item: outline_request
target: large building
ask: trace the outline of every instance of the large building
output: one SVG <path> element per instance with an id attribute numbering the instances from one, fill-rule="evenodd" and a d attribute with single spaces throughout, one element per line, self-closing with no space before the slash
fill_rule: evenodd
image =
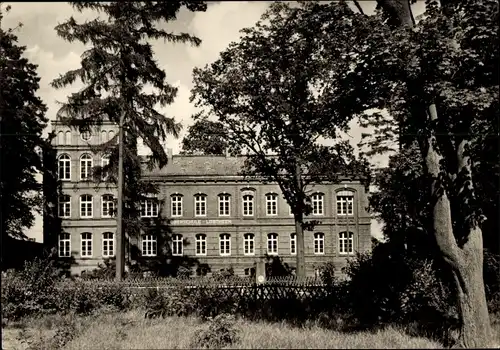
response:
<path id="1" fill-rule="evenodd" d="M 237 275 L 251 275 L 257 261 L 278 255 L 283 263 L 293 267 L 296 261 L 296 240 L 293 216 L 278 186 L 248 179 L 240 175 L 244 157 L 172 155 L 171 150 L 166 150 L 170 161 L 164 168 L 144 172 L 144 178 L 159 185 L 160 194 L 141 203 L 141 217 L 146 218 L 162 217 L 168 220 L 168 250 L 163 248 L 164 239 L 149 231 L 137 238 L 131 238 L 127 246 L 127 260 L 153 261 L 162 258 L 167 264 L 178 261 L 200 273 L 202 265 L 211 272 L 232 268 Z M 107 123 L 89 133 L 80 133 L 56 121 L 52 125 L 56 136 L 53 141 L 54 155 L 61 187 L 56 208 L 61 230 L 57 242 L 59 257 L 72 260 L 71 272 L 76 274 L 95 267 L 105 258 L 114 256 L 116 223 L 113 212 L 116 189 L 105 184 L 92 181 L 92 168 L 108 161 L 92 151 L 91 147 L 112 139 L 118 133 L 115 125 Z M 332 261 L 340 270 L 347 258 L 357 251 L 366 251 L 371 249 L 370 217 L 366 210 L 368 205 L 367 190 L 359 179 L 342 179 L 338 184 L 318 184 L 310 188 L 313 213 L 307 218 L 320 221 L 312 231 L 305 231 L 305 254 L 307 275 L 313 275 L 319 266 Z"/>

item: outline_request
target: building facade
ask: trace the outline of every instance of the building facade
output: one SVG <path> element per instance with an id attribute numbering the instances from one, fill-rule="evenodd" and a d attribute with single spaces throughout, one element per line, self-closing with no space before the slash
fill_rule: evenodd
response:
<path id="1" fill-rule="evenodd" d="M 172 155 L 171 150 L 166 150 L 170 160 L 164 168 L 144 171 L 144 179 L 156 183 L 160 190 L 159 194 L 141 202 L 141 217 L 147 219 L 164 218 L 168 223 L 167 241 L 151 230 L 129 240 L 127 257 L 133 265 L 135 260 L 150 261 L 161 258 L 168 263 L 175 261 L 189 261 L 188 267 L 201 273 L 197 266 L 206 266 L 210 272 L 232 268 L 237 275 L 247 275 L 253 273 L 257 260 L 279 257 L 282 262 L 294 268 L 296 260 L 296 243 L 294 219 L 278 185 L 265 183 L 239 175 L 244 161 L 244 157 Z M 94 268 L 106 258 L 114 257 L 116 222 L 113 214 L 117 189 L 91 180 L 92 167 L 106 163 L 107 159 L 91 151 L 91 146 L 112 140 L 118 132 L 116 126 L 110 123 L 83 134 L 53 121 L 53 128 L 56 136 L 53 143 L 61 191 L 58 197 L 57 212 L 62 227 L 57 242 L 59 257 L 73 260 L 71 271 L 76 274 Z M 366 187 L 358 179 L 344 179 L 337 184 L 323 183 L 309 187 L 313 213 L 305 220 L 319 220 L 313 231 L 304 231 L 306 269 L 307 275 L 313 275 L 319 266 L 332 261 L 338 269 L 345 265 L 346 259 L 359 251 L 371 250 L 370 217 L 366 210 L 368 204 Z M 132 245 L 137 253 L 132 255 Z M 163 242 L 167 242 L 165 251 Z"/>

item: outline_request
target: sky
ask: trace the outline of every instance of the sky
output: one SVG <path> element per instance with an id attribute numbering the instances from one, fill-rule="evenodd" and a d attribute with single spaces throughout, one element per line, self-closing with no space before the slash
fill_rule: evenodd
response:
<path id="1" fill-rule="evenodd" d="M 174 103 L 160 111 L 182 123 L 183 129 L 179 138 L 167 140 L 166 147 L 173 149 L 174 154 L 179 153 L 181 140 L 192 121 L 191 116 L 197 111 L 189 101 L 193 68 L 202 67 L 216 60 L 219 54 L 233 41 L 238 41 L 241 29 L 253 26 L 269 6 L 270 2 L 260 1 L 215 1 L 209 3 L 206 12 L 192 12 L 182 9 L 179 13 L 176 21 L 165 24 L 166 29 L 176 32 L 187 32 L 200 38 L 203 42 L 198 48 L 185 44 L 172 44 L 159 41 L 152 43 L 156 59 L 165 71 L 169 82 L 178 88 L 178 93 Z M 78 90 L 82 86 L 76 83 L 70 87 L 58 90 L 51 87 L 50 82 L 62 73 L 80 67 L 80 56 L 85 49 L 84 44 L 67 42 L 58 36 L 54 28 L 72 16 L 79 22 L 95 18 L 98 14 L 91 12 L 78 13 L 68 3 L 58 2 L 19 2 L 4 4 L 12 6 L 10 12 L 4 16 L 2 23 L 3 29 L 16 27 L 20 22 L 24 25 L 16 31 L 20 44 L 27 47 L 25 55 L 31 62 L 38 65 L 38 73 L 41 79 L 38 94 L 48 107 L 47 117 L 54 121 L 58 108 L 58 101 L 63 102 L 70 93 Z M 42 241 L 42 219 L 38 216 L 34 227 L 28 232 L 28 236 L 34 238 L 38 241 Z M 353 121 L 348 139 L 355 147 L 360 140 L 362 131 Z M 359 1 L 366 15 L 373 13 L 376 5 L 375 1 Z M 419 0 L 412 8 L 415 16 L 421 14 L 425 7 L 423 0 Z M 382 166 L 387 165 L 387 155 L 372 160 L 373 165 Z M 372 235 L 380 238 L 380 224 L 372 222 Z M 48 127 L 45 134 L 50 132 Z"/>

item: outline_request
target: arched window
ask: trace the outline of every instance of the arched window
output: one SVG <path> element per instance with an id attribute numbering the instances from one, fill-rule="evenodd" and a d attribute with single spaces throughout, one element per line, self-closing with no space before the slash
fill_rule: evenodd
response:
<path id="1" fill-rule="evenodd" d="M 220 255 L 223 256 L 229 256 L 231 253 L 231 238 L 230 234 L 221 234 L 219 237 L 219 241 Z"/>
<path id="2" fill-rule="evenodd" d="M 183 254 L 183 236 L 179 234 L 176 234 L 172 235 L 172 240 L 171 244 L 172 254 L 174 256 L 182 256 Z"/>
<path id="3" fill-rule="evenodd" d="M 207 241 L 206 234 L 197 234 L 195 238 L 196 240 L 196 255 L 206 255 L 207 253 L 207 244 L 206 239 Z"/>
<path id="4" fill-rule="evenodd" d="M 92 218 L 93 214 L 93 199 L 92 195 L 85 194 L 80 196 L 80 217 L 83 218 Z"/>
<path id="5" fill-rule="evenodd" d="M 324 215 L 324 209 L 323 211 L 324 205 L 324 195 L 321 193 L 315 193 L 311 196 L 312 214 L 315 215 Z"/>
<path id="6" fill-rule="evenodd" d="M 70 131 L 66 131 L 65 136 L 65 140 L 64 144 L 67 145 L 71 145 L 72 143 L 72 135 Z"/>
<path id="7" fill-rule="evenodd" d="M 113 216 L 114 212 L 114 196 L 111 194 L 106 194 L 101 197 L 102 204 L 102 208 L 101 215 L 104 218 L 110 218 Z"/>
<path id="8" fill-rule="evenodd" d="M 69 218 L 71 215 L 71 197 L 68 195 L 62 195 L 60 196 L 59 197 L 59 203 L 58 201 L 59 207 L 59 217 L 64 218 Z"/>
<path id="9" fill-rule="evenodd" d="M 90 140 L 92 136 L 92 134 L 90 130 L 86 130 L 80 133 L 80 135 L 82 140 L 85 141 L 90 141 Z"/>
<path id="10" fill-rule="evenodd" d="M 354 252 L 354 236 L 353 232 L 340 232 L 339 235 L 339 254 L 347 255 L 348 254 L 353 254 Z"/>
<path id="11" fill-rule="evenodd" d="M 248 193 L 244 194 L 243 193 L 242 199 L 243 207 L 242 205 L 243 211 L 243 216 L 253 216 L 254 214 L 254 197 L 252 194 Z"/>
<path id="12" fill-rule="evenodd" d="M 270 255 L 277 255 L 278 253 L 278 234 L 276 233 L 269 233 L 267 237 L 267 253 Z"/>
<path id="13" fill-rule="evenodd" d="M 63 131 L 59 131 L 58 133 L 57 142 L 58 145 L 64 145 L 65 143 L 65 135 Z"/>
<path id="14" fill-rule="evenodd" d="M 83 180 L 88 180 L 91 178 L 92 172 L 93 162 L 92 157 L 90 154 L 86 153 L 87 154 L 83 154 L 80 158 L 80 179 Z"/>
<path id="15" fill-rule="evenodd" d="M 102 235 L 102 253 L 103 257 L 110 257 L 114 256 L 114 233 L 110 232 L 104 232 Z"/>
<path id="16" fill-rule="evenodd" d="M 205 216 L 207 215 L 206 208 L 206 195 L 204 194 L 197 194 L 194 196 L 195 212 L 195 216 Z"/>
<path id="17" fill-rule="evenodd" d="M 81 234 L 81 257 L 92 257 L 92 233 L 88 232 L 85 232 Z"/>
<path id="18" fill-rule="evenodd" d="M 340 191 L 336 193 L 337 215 L 353 215 L 354 201 L 354 192 L 347 190 L 343 190 L 345 191 Z"/>
<path id="19" fill-rule="evenodd" d="M 230 201 L 231 197 L 229 194 L 223 193 L 224 194 L 219 194 L 218 198 L 219 202 L 219 216 L 230 216 Z"/>
<path id="20" fill-rule="evenodd" d="M 171 197 L 171 216 L 174 217 L 181 217 L 183 213 L 183 196 L 180 194 L 173 194 Z"/>
<path id="21" fill-rule="evenodd" d="M 70 156 L 66 154 L 63 154 L 59 156 L 58 161 L 58 169 L 59 179 L 62 180 L 70 180 L 71 178 L 71 160 Z"/>
<path id="22" fill-rule="evenodd" d="M 108 133 L 108 141 L 114 140 L 113 139 L 115 136 L 114 130 L 113 132 L 111 129 Z"/>
<path id="23" fill-rule="evenodd" d="M 255 253 L 254 234 L 252 233 L 245 233 L 244 236 L 244 255 L 254 255 Z"/>
<path id="24" fill-rule="evenodd" d="M 274 216 L 277 215 L 278 211 L 278 195 L 274 193 L 269 193 L 267 194 L 266 195 L 266 215 L 270 216 Z"/>
<path id="25" fill-rule="evenodd" d="M 107 131 L 103 131 L 105 130 L 101 131 L 101 143 L 106 143 L 108 140 L 108 135 Z"/>
<path id="26" fill-rule="evenodd" d="M 316 232 L 318 233 L 314 233 L 314 254 L 324 254 L 324 234 L 320 232 Z"/>
<path id="27" fill-rule="evenodd" d="M 142 256 L 156 256 L 157 254 L 157 239 L 155 235 L 151 234 L 146 234 L 142 235 Z"/>
<path id="28" fill-rule="evenodd" d="M 59 253 L 59 257 L 70 257 L 71 255 L 71 237 L 69 233 L 64 232 L 59 234 L 58 240 L 59 250 L 58 248 Z"/>

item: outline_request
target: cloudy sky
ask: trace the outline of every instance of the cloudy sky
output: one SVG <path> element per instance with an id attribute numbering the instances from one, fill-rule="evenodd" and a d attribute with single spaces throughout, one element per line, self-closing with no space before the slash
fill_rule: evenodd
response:
<path id="1" fill-rule="evenodd" d="M 201 67 L 217 59 L 219 53 L 227 47 L 230 42 L 239 40 L 241 28 L 253 26 L 259 19 L 269 5 L 269 2 L 258 1 L 210 2 L 206 12 L 193 13 L 185 10 L 180 10 L 177 21 L 166 24 L 168 28 L 176 32 L 187 32 L 201 38 L 202 44 L 198 47 L 192 47 L 186 44 L 166 44 L 162 41 L 154 42 L 153 46 L 156 58 L 161 66 L 166 72 L 169 82 L 179 87 L 178 94 L 175 103 L 162 110 L 168 115 L 173 116 L 184 125 L 184 132 L 192 122 L 191 117 L 195 110 L 189 102 L 190 89 L 192 88 L 192 71 L 194 67 Z M 79 68 L 81 55 L 86 48 L 81 43 L 69 43 L 58 37 L 53 27 L 72 16 L 79 21 L 95 18 L 97 14 L 89 12 L 77 13 L 69 4 L 61 2 L 19 2 L 10 4 L 11 10 L 2 21 L 2 28 L 13 28 L 20 22 L 24 25 L 16 31 L 20 44 L 27 46 L 26 56 L 33 63 L 38 64 L 38 73 L 41 78 L 38 94 L 48 106 L 48 118 L 54 120 L 58 108 L 57 101 L 64 101 L 69 93 L 79 89 L 80 85 L 76 84 L 66 89 L 54 90 L 49 83 L 60 74 L 69 70 Z M 349 138 L 354 146 L 359 142 L 361 132 L 353 122 Z M 31 237 L 41 240 L 41 220 L 37 219 L 37 223 L 30 233 Z M 372 13 L 375 7 L 375 1 L 360 1 L 365 13 Z M 171 139 L 167 144 L 176 155 L 179 150 L 183 132 L 179 140 Z M 419 15 L 424 10 L 424 1 L 422 0 L 413 5 L 414 15 Z M 381 166 L 386 163 L 386 159 L 380 158 L 373 161 Z M 379 226 L 373 225 L 373 233 L 378 236 Z"/>

